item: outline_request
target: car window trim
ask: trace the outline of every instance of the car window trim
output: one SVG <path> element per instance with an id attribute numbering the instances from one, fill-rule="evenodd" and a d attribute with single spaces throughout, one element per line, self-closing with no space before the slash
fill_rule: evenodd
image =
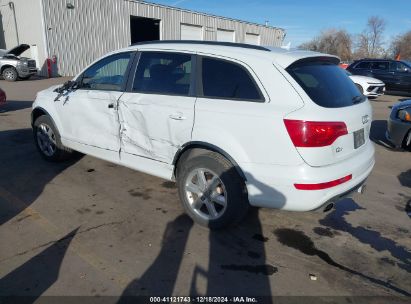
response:
<path id="1" fill-rule="evenodd" d="M 119 52 L 102 58 L 93 64 L 88 67 L 82 73 L 78 78 L 80 80 L 80 84 L 82 85 L 84 74 L 93 66 L 99 63 L 104 60 L 108 59 L 108 58 L 116 56 L 120 54 L 130 53 L 130 59 L 127 66 L 126 70 L 124 73 L 123 81 L 119 90 L 105 89 L 100 89 L 86 88 L 79 86 L 78 90 L 89 91 L 106 91 L 123 92 L 125 91 L 131 67 L 136 54 L 136 51 L 125 51 L 123 52 Z"/>
<path id="2" fill-rule="evenodd" d="M 197 90 L 196 94 L 198 98 L 203 98 L 221 100 L 226 100 L 239 101 L 248 102 L 265 103 L 266 101 L 265 97 L 262 93 L 261 89 L 256 80 L 247 67 L 235 61 L 230 60 L 212 56 L 202 55 L 198 55 L 197 63 L 198 67 L 197 72 Z M 252 81 L 261 99 L 252 99 L 220 97 L 208 96 L 204 96 L 203 91 L 203 80 L 202 78 L 203 58 L 208 58 L 216 60 L 225 61 L 231 64 L 237 65 L 245 71 Z"/>
<path id="3" fill-rule="evenodd" d="M 173 51 L 163 51 L 157 50 L 153 51 L 149 50 L 147 51 L 138 51 L 137 53 L 135 62 L 131 72 L 132 77 L 130 77 L 131 80 L 127 87 L 127 92 L 137 94 L 145 94 L 154 95 L 171 96 L 192 97 L 196 97 L 196 82 L 195 77 L 197 69 L 197 55 L 192 53 L 179 52 Z M 141 55 L 144 53 L 169 54 L 190 55 L 191 57 L 191 63 L 190 84 L 189 91 L 187 95 L 183 94 L 176 94 L 164 92 L 154 92 L 134 91 L 133 86 L 140 61 Z"/>

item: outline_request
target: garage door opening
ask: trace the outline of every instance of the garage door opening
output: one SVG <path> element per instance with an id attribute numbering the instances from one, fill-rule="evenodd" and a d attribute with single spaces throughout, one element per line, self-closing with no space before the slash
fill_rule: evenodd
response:
<path id="1" fill-rule="evenodd" d="M 130 16 L 130 21 L 131 43 L 135 43 L 147 41 L 160 40 L 160 20 L 156 19 L 147 18 L 134 16 Z"/>

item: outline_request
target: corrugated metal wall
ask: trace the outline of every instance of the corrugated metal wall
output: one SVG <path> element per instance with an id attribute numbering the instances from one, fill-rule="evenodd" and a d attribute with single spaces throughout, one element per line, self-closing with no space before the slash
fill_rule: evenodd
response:
<path id="1" fill-rule="evenodd" d="M 223 18 L 144 2 L 129 0 L 43 0 L 45 23 L 47 30 L 47 39 L 49 56 L 56 55 L 58 62 L 58 71 L 60 75 L 74 75 L 94 60 L 110 51 L 130 45 L 130 15 L 157 19 L 161 19 L 160 28 L 160 39 L 180 39 L 180 24 L 183 23 L 204 26 L 204 40 L 216 40 L 217 28 L 235 30 L 236 42 L 244 42 L 245 32 L 260 34 L 262 45 L 280 46 L 283 40 L 284 30 Z M 74 4 L 74 9 L 66 9 L 67 2 Z"/>

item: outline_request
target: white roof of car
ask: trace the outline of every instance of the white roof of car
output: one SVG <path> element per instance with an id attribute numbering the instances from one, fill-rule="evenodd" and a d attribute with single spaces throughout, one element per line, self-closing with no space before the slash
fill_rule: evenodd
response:
<path id="1" fill-rule="evenodd" d="M 272 60 L 284 68 L 286 68 L 294 62 L 303 58 L 316 57 L 325 57 L 334 58 L 336 62 L 339 62 L 339 58 L 332 55 L 309 51 L 294 49 L 289 50 L 287 49 L 275 47 L 267 47 L 245 44 L 224 42 L 206 41 L 162 41 L 134 44 L 126 49 L 151 50 L 166 50 L 187 51 L 210 54 L 233 57 L 233 58 L 237 57 L 252 56 L 265 57 L 270 60 Z"/>

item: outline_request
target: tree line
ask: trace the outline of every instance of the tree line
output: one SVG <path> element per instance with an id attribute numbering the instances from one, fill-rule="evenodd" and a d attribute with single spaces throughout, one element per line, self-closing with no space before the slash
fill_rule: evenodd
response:
<path id="1" fill-rule="evenodd" d="M 377 16 L 373 16 L 368 19 L 365 29 L 359 34 L 354 35 L 350 34 L 344 29 L 339 29 L 331 28 L 324 30 L 317 36 L 310 41 L 302 44 L 298 47 L 302 49 L 321 52 L 336 55 L 343 61 L 350 61 L 362 58 L 392 58 L 411 59 L 411 30 L 393 38 L 388 46 L 385 46 L 383 37 L 386 26 L 386 21 L 382 18 Z"/>

